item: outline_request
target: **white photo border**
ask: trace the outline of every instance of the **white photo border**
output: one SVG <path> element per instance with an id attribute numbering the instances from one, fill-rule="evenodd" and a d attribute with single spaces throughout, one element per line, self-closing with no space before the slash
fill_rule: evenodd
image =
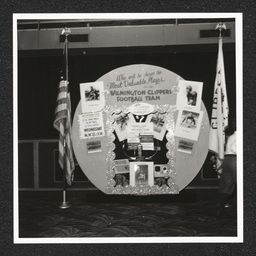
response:
<path id="1" fill-rule="evenodd" d="M 243 14 L 238 12 L 232 13 L 207 13 L 199 13 L 96 13 L 17 13 L 13 13 L 13 170 L 13 239 L 14 244 L 59 244 L 70 243 L 78 244 L 121 243 L 199 243 L 241 243 L 244 241 L 243 210 Z M 236 81 L 239 86 L 236 87 L 237 115 L 237 166 L 240 171 L 237 174 L 237 210 L 237 237 L 142 237 L 138 238 L 134 237 L 88 238 L 77 238 L 73 237 L 63 238 L 19 238 L 19 221 L 18 170 L 18 64 L 18 35 L 17 26 L 18 20 L 43 20 L 52 19 L 56 20 L 61 19 L 84 19 L 85 17 L 88 19 L 118 19 L 123 19 L 126 17 L 130 19 L 153 19 L 188 18 L 192 19 L 227 18 L 235 18 L 235 37 L 236 47 L 235 51 L 236 57 Z"/>

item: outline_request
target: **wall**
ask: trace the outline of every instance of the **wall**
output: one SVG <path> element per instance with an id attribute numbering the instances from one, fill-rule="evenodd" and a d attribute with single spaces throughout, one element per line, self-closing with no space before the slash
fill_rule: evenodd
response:
<path id="1" fill-rule="evenodd" d="M 31 51 L 20 50 L 18 58 L 18 119 L 19 157 L 19 189 L 62 189 L 62 172 L 57 163 L 56 159 L 58 144 L 58 133 L 53 127 L 55 104 L 60 76 L 60 71 L 64 70 L 63 66 L 64 60 L 62 54 L 62 49 Z M 80 49 L 71 48 L 69 52 L 69 79 L 71 92 L 72 110 L 72 116 L 80 99 L 79 83 L 94 81 L 109 71 L 122 66 L 133 64 L 149 64 L 163 67 L 176 73 L 187 80 L 202 81 L 204 85 L 202 98 L 210 118 L 211 112 L 214 82 L 216 71 L 217 52 L 218 48 L 217 38 L 215 38 L 216 43 L 212 44 L 179 45 L 128 47 L 90 48 Z M 224 55 L 227 90 L 231 119 L 236 113 L 236 91 L 235 68 L 235 43 L 224 43 Z M 203 169 L 187 188 L 217 187 L 218 182 L 215 172 L 207 170 L 208 158 Z M 75 178 L 73 189 L 94 189 L 94 187 L 83 174 L 76 165 Z"/>

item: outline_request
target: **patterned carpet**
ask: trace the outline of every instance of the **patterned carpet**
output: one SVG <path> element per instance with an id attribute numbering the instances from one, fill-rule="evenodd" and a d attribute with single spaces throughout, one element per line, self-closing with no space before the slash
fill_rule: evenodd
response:
<path id="1" fill-rule="evenodd" d="M 187 237 L 204 236 L 237 236 L 236 208 L 226 208 L 224 216 L 220 217 L 216 217 L 216 203 L 217 191 L 200 191 L 194 192 L 190 190 L 179 195 L 141 196 L 119 196 L 105 195 L 98 191 L 84 192 L 86 191 L 68 191 L 68 201 L 73 205 L 67 209 L 61 209 L 57 206 L 62 202 L 62 192 L 19 192 L 19 238 L 82 237 L 174 237 L 183 236 Z"/>

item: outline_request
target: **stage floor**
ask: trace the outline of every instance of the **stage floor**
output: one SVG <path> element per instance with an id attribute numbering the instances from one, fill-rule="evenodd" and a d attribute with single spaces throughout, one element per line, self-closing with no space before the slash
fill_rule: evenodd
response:
<path id="1" fill-rule="evenodd" d="M 183 236 L 188 237 L 207 236 L 237 236 L 236 207 L 226 208 L 224 216 L 220 217 L 216 217 L 216 212 L 217 190 L 187 190 L 178 195 L 142 196 L 106 195 L 99 191 L 68 191 L 67 196 L 67 201 L 71 202 L 71 207 L 67 209 L 61 209 L 57 206 L 62 202 L 62 191 L 23 191 L 19 192 L 19 238 L 27 238 L 78 237 L 86 238 L 89 237 L 177 237 Z"/>

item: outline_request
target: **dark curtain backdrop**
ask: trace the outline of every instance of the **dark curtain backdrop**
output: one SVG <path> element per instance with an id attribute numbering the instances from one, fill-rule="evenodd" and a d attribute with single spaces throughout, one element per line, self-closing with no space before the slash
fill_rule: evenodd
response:
<path id="1" fill-rule="evenodd" d="M 159 66 L 165 68 L 178 74 L 186 80 L 199 81 L 204 82 L 202 98 L 210 118 L 211 112 L 214 83 L 216 72 L 216 67 L 218 44 L 208 48 L 205 45 L 204 48 L 198 46 L 191 51 L 165 51 L 164 47 L 157 51 L 144 50 L 140 52 L 139 49 L 124 52 L 116 50 L 96 52 L 89 54 L 73 54 L 70 50 L 69 59 L 69 76 L 72 106 L 72 116 L 74 113 L 77 105 L 80 99 L 79 83 L 89 82 L 93 82 L 106 73 L 116 68 L 127 65 L 136 64 L 147 64 Z M 58 133 L 53 127 L 55 105 L 60 77 L 60 72 L 63 68 L 63 58 L 60 53 L 52 52 L 46 54 L 32 53 L 19 53 L 18 66 L 18 133 L 19 139 L 58 139 Z M 234 45 L 229 46 L 225 45 L 224 50 L 224 55 L 227 91 L 230 109 L 230 118 L 236 115 L 236 101 L 235 56 Z"/>

